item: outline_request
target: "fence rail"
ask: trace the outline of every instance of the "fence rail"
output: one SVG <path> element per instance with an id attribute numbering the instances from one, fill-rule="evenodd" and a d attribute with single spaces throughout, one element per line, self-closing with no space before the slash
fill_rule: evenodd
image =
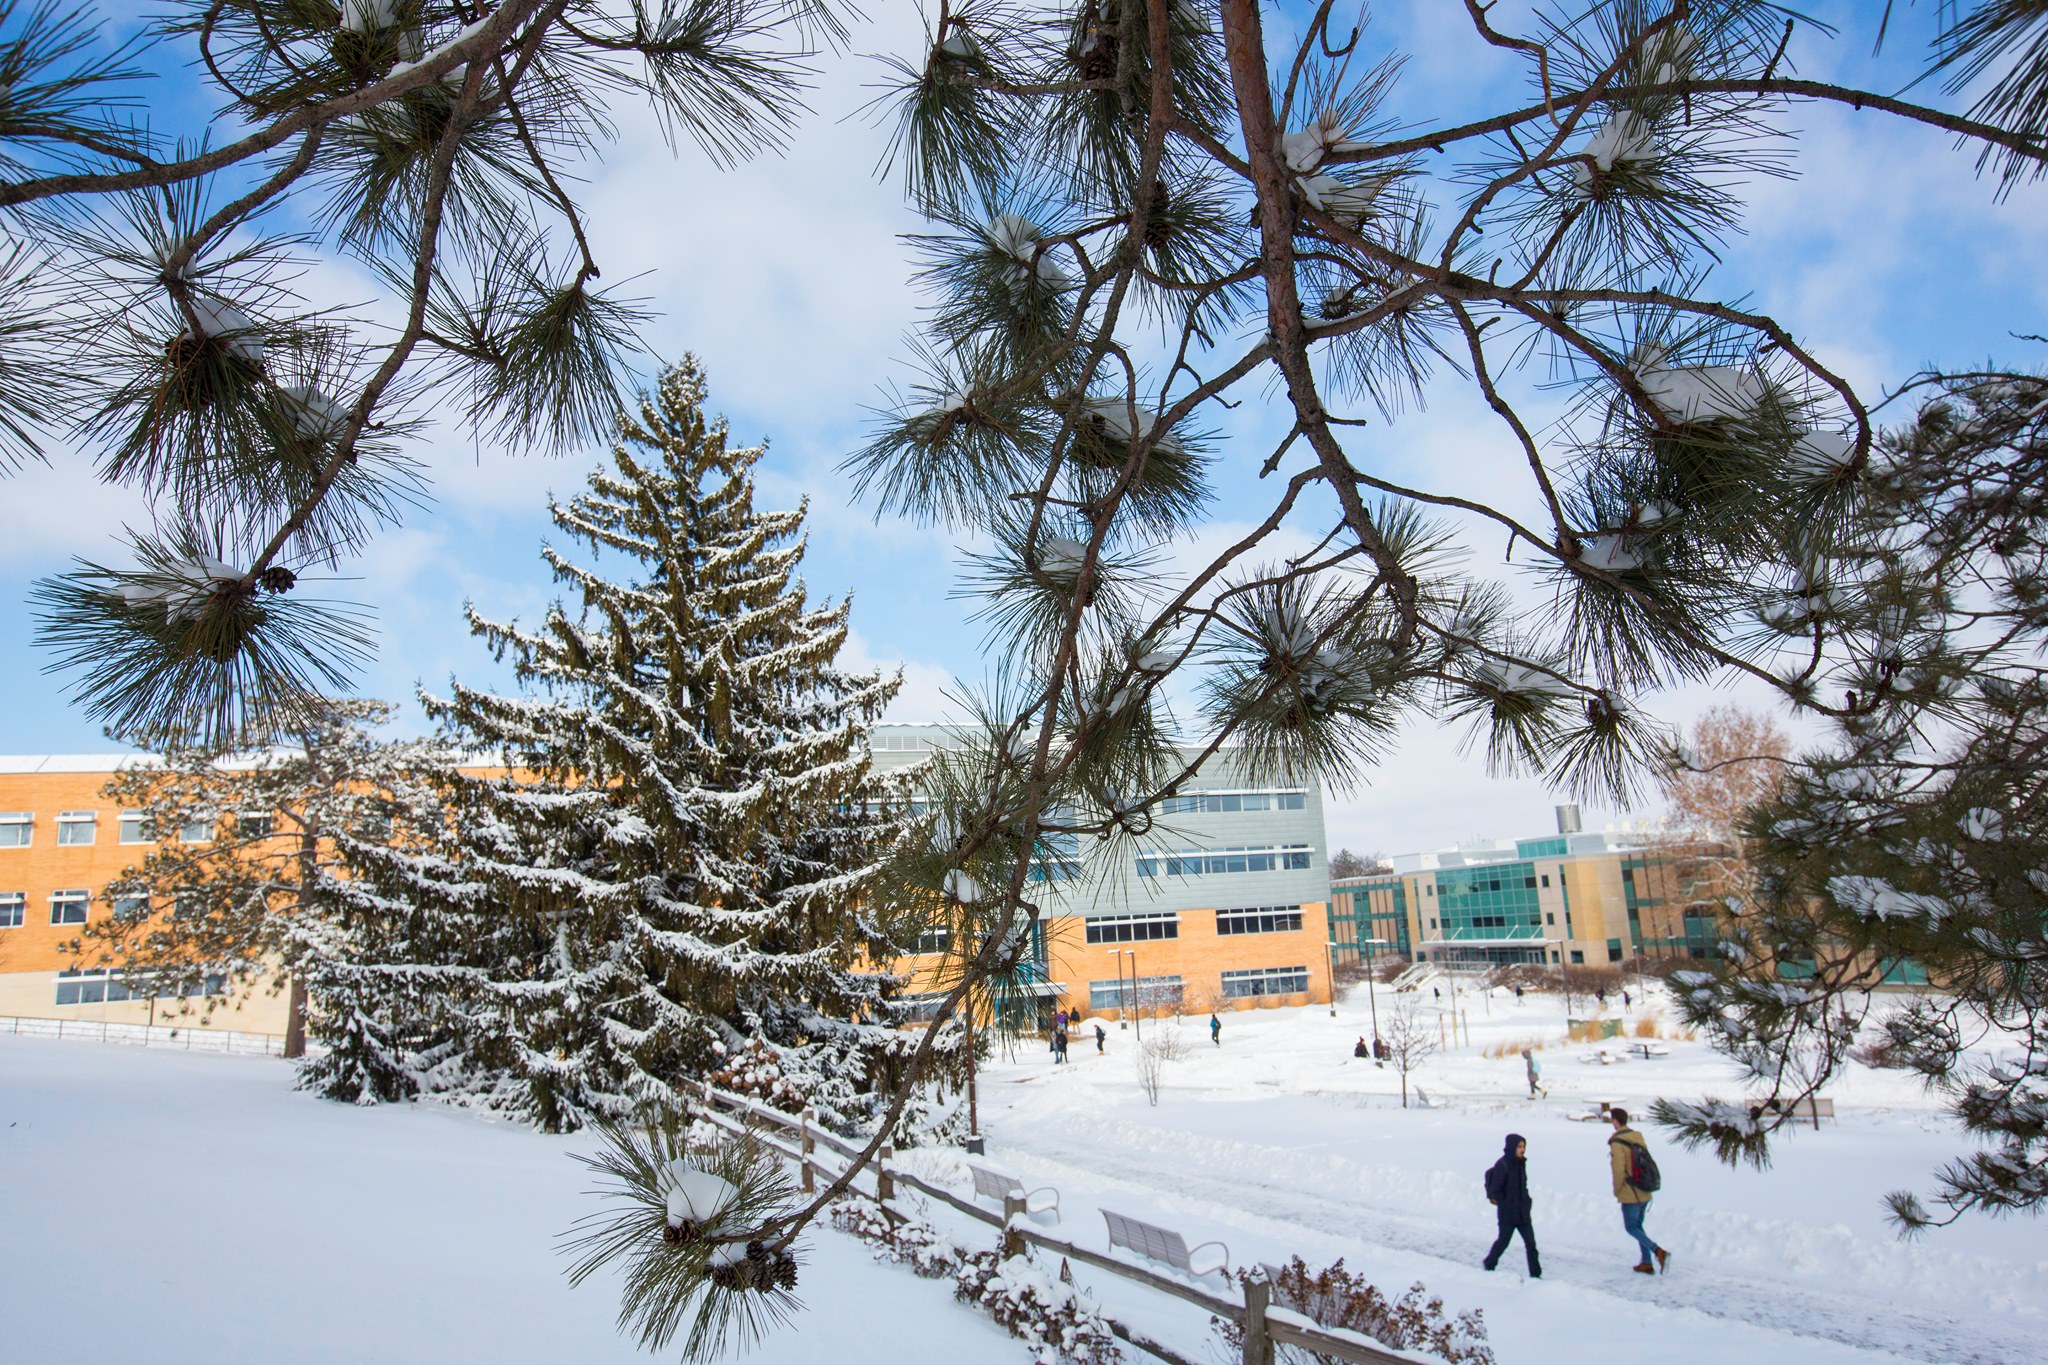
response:
<path id="1" fill-rule="evenodd" d="M 282 1037 L 236 1031 L 174 1026 L 8 1016 L 0 1016 L 0 1033 L 71 1040 L 106 1042 L 237 1055 L 283 1056 L 284 1041 Z"/>
<path id="2" fill-rule="evenodd" d="M 1019 1253 L 1027 1243 L 1176 1298 L 1243 1327 L 1243 1365 L 1272 1365 L 1275 1344 L 1284 1344 L 1352 1365 L 1421 1365 L 1418 1357 L 1379 1346 L 1354 1332 L 1330 1330 L 1271 1302 L 1271 1283 L 1255 1272 L 1246 1284 L 1243 1302 L 1230 1300 L 1161 1274 L 1023 1226 L 1024 1200 L 1014 1196 L 1006 1199 L 1004 1214 L 997 1214 L 892 1165 L 892 1146 L 883 1144 L 870 1168 L 875 1198 L 892 1218 L 909 1217 L 892 1206 L 896 1184 L 904 1185 L 998 1231 L 1005 1249 Z M 851 1160 L 862 1150 L 813 1124 L 806 1117 L 787 1114 L 736 1094 L 700 1084 L 691 1087 L 712 1106 L 706 1116 L 732 1132 L 749 1132 L 766 1147 L 799 1165 L 803 1190 L 812 1191 L 816 1173 L 833 1179 L 839 1172 L 817 1159 L 816 1147 L 824 1147 Z M 1196 1365 L 1188 1358 L 1112 1320 L 1111 1329 L 1120 1339 L 1172 1365 Z M 779 1136 L 764 1136 L 757 1127 L 764 1123 L 779 1130 Z"/>

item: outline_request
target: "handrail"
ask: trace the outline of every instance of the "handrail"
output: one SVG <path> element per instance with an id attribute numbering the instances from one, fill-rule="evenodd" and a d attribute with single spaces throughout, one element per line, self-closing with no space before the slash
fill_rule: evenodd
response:
<path id="1" fill-rule="evenodd" d="M 897 1168 L 882 1155 L 873 1164 L 878 1200 L 886 1212 L 903 1217 L 880 1193 L 898 1182 L 1016 1240 L 1100 1269 L 1181 1300 L 1246 1329 L 1255 1318 L 1248 1304 L 1257 1303 L 1256 1321 L 1266 1342 L 1294 1346 L 1356 1365 L 1419 1365 L 1416 1356 L 1394 1352 L 1355 1331 L 1325 1327 L 1300 1313 L 1269 1303 L 1265 1280 L 1253 1279 L 1259 1294 L 1247 1293 L 1247 1303 L 1235 1303 L 1152 1271 L 1025 1226 L 1020 1219 L 995 1214 L 917 1176 Z M 802 1135 L 851 1159 L 862 1150 L 795 1116 L 701 1082 L 686 1082 L 684 1087 L 700 1092 L 711 1104 L 704 1115 L 723 1127 L 748 1135 L 795 1162 L 825 1169 L 815 1158 L 760 1133 L 756 1127 L 719 1111 L 720 1104 Z M 1112 1320 L 1113 1335 L 1174 1365 L 1190 1365 L 1184 1356 Z M 1246 1331 L 1248 1348 L 1253 1333 Z"/>

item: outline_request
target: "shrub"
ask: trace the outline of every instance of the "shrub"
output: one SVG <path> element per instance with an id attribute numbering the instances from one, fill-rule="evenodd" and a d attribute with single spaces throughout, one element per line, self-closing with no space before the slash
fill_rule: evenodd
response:
<path id="1" fill-rule="evenodd" d="M 1322 1326 L 1355 1331 L 1392 1348 L 1428 1353 L 1454 1365 L 1495 1365 L 1480 1309 L 1448 1319 L 1441 1298 L 1428 1298 L 1423 1284 L 1415 1283 L 1398 1300 L 1390 1300 L 1362 1277 L 1345 1270 L 1342 1258 L 1326 1269 L 1313 1270 L 1299 1257 L 1294 1257 L 1272 1284 L 1272 1302 L 1307 1316 Z M 1275 1353 L 1275 1365 L 1342 1365 L 1338 1358 L 1293 1347 L 1279 1347 Z M 1221 1318 L 1212 1320 L 1213 1328 L 1233 1359 L 1242 1356 L 1243 1326 Z M 1235 1271 L 1240 1286 L 1250 1278 L 1251 1271 Z"/>
<path id="2" fill-rule="evenodd" d="M 834 1206 L 832 1224 L 877 1248 L 877 1254 L 908 1266 L 924 1278 L 952 1278 L 957 1298 L 982 1308 L 1011 1333 L 1033 1347 L 1033 1365 L 1119 1365 L 1123 1358 L 1109 1323 L 1091 1299 L 1081 1294 L 1067 1278 L 1053 1279 L 1025 1256 L 1005 1257 L 995 1250 L 972 1250 L 946 1238 L 925 1221 L 892 1218 L 872 1201 L 853 1197 Z"/>

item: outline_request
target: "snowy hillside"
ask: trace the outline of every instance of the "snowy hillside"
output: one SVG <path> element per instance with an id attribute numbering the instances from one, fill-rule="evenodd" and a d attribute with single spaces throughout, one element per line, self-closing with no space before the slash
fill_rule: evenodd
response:
<path id="1" fill-rule="evenodd" d="M 1607 1186 L 1605 1126 L 1569 1120 L 1593 1098 L 1626 1104 L 1726 1087 L 1723 1065 L 1697 1044 L 1672 1042 L 1670 1057 L 1599 1064 L 1593 1045 L 1565 1045 L 1556 1001 L 1469 1000 L 1472 1043 L 1430 1063 L 1418 1079 L 1447 1108 L 1401 1111 L 1397 1077 L 1349 1054 L 1367 1013 L 1362 995 L 1340 1006 L 1228 1015 L 1218 1048 L 1199 1019 L 1184 1024 L 1190 1055 L 1169 1065 L 1159 1107 L 1147 1105 L 1132 1067 L 1133 1035 L 1110 1026 L 1107 1056 L 1081 1037 L 1065 1068 L 1034 1048 L 988 1067 L 982 1093 L 990 1163 L 1062 1191 L 1061 1235 L 1103 1248 L 1102 1205 L 1229 1244 L 1234 1261 L 1340 1258 L 1392 1291 L 1421 1279 L 1454 1310 L 1483 1307 L 1501 1365 L 1583 1358 L 1695 1362 L 2048 1361 L 2048 1267 L 2038 1222 L 1972 1222 L 1909 1247 L 1891 1237 L 1877 1200 L 1885 1189 L 1917 1186 L 1957 1142 L 1933 1107 L 1903 1077 L 1859 1071 L 1835 1091 L 1841 1118 L 1787 1142 L 1770 1172 L 1732 1172 L 1650 1136 L 1666 1174 L 1648 1226 L 1674 1254 L 1668 1277 L 1638 1277 Z M 428 1106 L 351 1109 L 293 1093 L 282 1062 L 0 1037 L 0 1221 L 17 1253 L 0 1287 L 10 1357 L 68 1356 L 83 1339 L 146 1338 L 152 1355 L 174 1361 L 622 1361 L 641 1358 L 613 1334 L 611 1286 L 565 1287 L 553 1239 L 589 1206 L 567 1141 Z M 766 1362 L 1023 1361 L 1025 1350 L 930 1281 L 872 1262 L 859 1244 L 823 1227 L 811 1235 L 801 1294 L 811 1310 L 750 1358 Z M 1493 1230 L 1479 1180 L 1510 1129 L 1526 1136 L 1545 1280 L 1526 1282 L 1518 1246 L 1492 1275 L 1478 1267 Z M 1116 1314 L 1198 1360 L 1214 1354 L 1201 1314 L 1083 1269 L 1077 1277 Z M 1548 1100 L 1523 1098 L 1521 1059 L 1482 1054 L 1523 1038 L 1542 1041 Z M 961 1157 L 938 1149 L 905 1154 L 906 1167 L 969 1188 Z M 937 1210 L 934 1220 L 980 1242 L 984 1231 Z"/>

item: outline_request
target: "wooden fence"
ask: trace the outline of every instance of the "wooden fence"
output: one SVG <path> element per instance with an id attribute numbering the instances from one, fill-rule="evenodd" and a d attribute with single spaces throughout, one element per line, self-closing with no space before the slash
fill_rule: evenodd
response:
<path id="1" fill-rule="evenodd" d="M 1025 1223 L 1023 1198 L 1010 1196 L 1001 1215 L 893 1166 L 893 1149 L 885 1143 L 870 1166 L 874 1197 L 889 1217 L 907 1219 L 910 1215 L 891 1205 L 899 1183 L 997 1230 L 1005 1254 L 1021 1254 L 1028 1244 L 1184 1301 L 1243 1328 L 1243 1365 L 1272 1365 L 1275 1345 L 1293 1346 L 1353 1365 L 1419 1365 L 1423 1358 L 1378 1345 L 1357 1333 L 1323 1327 L 1302 1315 L 1272 1304 L 1270 1282 L 1257 1272 L 1245 1282 L 1243 1302 L 1221 1297 L 1174 1278 L 1049 1235 Z M 813 1194 L 820 1172 L 829 1180 L 838 1173 L 817 1155 L 820 1146 L 851 1160 L 861 1150 L 807 1120 L 706 1085 L 690 1086 L 710 1106 L 706 1116 L 729 1131 L 744 1132 L 798 1166 L 801 1190 Z M 1193 1360 L 1113 1319 L 1109 1327 L 1119 1339 L 1172 1365 L 1199 1365 Z"/>

